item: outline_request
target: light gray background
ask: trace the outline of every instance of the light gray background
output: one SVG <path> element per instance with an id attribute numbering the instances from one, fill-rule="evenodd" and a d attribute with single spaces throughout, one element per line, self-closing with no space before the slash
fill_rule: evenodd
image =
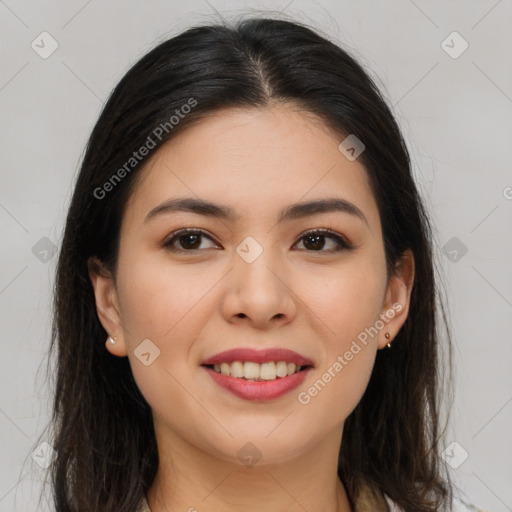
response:
<path id="1" fill-rule="evenodd" d="M 129 67 L 155 44 L 194 24 L 219 18 L 216 10 L 228 19 L 252 9 L 282 11 L 321 30 L 349 47 L 374 77 L 391 104 L 410 147 L 416 176 L 436 224 L 436 258 L 445 277 L 456 350 L 456 393 L 448 439 L 459 444 L 448 460 L 460 463 L 465 449 L 469 457 L 452 472 L 455 480 L 477 505 L 495 512 L 512 511 L 512 426 L 511 332 L 512 328 L 512 175 L 510 166 L 512 149 L 512 5 L 510 0 L 460 1 L 292 1 L 242 2 L 213 0 L 165 1 L 29 1 L 0 0 L 1 65 L 0 74 L 1 142 L 0 226 L 1 236 L 0 296 L 2 339 L 0 406 L 0 512 L 47 510 L 37 503 L 43 471 L 31 458 L 32 451 L 49 418 L 50 390 L 44 386 L 45 360 L 50 331 L 50 303 L 56 254 L 47 261 L 38 243 L 44 236 L 59 246 L 65 215 L 84 145 L 108 94 Z M 45 60 L 30 45 L 44 30 L 50 33 L 60 46 Z M 452 58 L 441 45 L 456 30 L 470 46 L 457 58 Z M 444 255 L 443 246 L 454 236 L 468 251 Z M 463 47 L 452 37 L 447 40 L 452 53 Z"/>

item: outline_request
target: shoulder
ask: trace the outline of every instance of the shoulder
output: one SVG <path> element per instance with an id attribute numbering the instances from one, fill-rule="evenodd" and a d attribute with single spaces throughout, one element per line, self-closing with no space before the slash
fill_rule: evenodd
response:
<path id="1" fill-rule="evenodd" d="M 396 505 L 385 493 L 379 496 L 380 495 L 367 487 L 363 489 L 356 502 L 356 512 L 406 512 Z M 473 505 L 467 503 L 461 499 L 454 498 L 453 503 L 452 512 L 487 512 L 482 509 L 478 508 Z M 149 506 L 145 497 L 143 497 L 138 508 L 137 512 L 151 512 Z"/>
<path id="2" fill-rule="evenodd" d="M 452 512 L 486 512 L 484 510 L 466 502 L 459 498 L 454 497 L 453 502 Z M 389 508 L 389 512 L 406 512 L 399 507 L 385 494 L 383 494 Z"/>
<path id="3" fill-rule="evenodd" d="M 151 512 L 145 496 L 141 499 L 139 506 L 137 510 L 137 512 Z"/>
<path id="4" fill-rule="evenodd" d="M 477 507 L 474 505 L 470 504 L 463 500 L 459 498 L 454 498 L 454 501 L 453 512 L 487 512 L 482 509 Z"/>

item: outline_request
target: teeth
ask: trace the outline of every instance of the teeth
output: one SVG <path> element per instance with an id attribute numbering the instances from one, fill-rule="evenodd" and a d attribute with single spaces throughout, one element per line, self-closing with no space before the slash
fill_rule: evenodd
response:
<path id="1" fill-rule="evenodd" d="M 287 363 L 283 361 L 281 361 L 276 364 L 276 375 L 281 378 L 287 376 Z"/>
<path id="2" fill-rule="evenodd" d="M 276 379 L 276 366 L 274 362 L 267 362 L 269 363 L 264 363 L 261 365 L 259 375 L 262 380 L 272 380 Z"/>
<path id="3" fill-rule="evenodd" d="M 244 375 L 244 366 L 240 361 L 236 361 L 231 364 L 231 367 L 230 372 L 231 376 L 238 378 L 242 378 Z"/>
<path id="4" fill-rule="evenodd" d="M 253 380 L 263 380 L 268 381 L 294 374 L 303 368 L 293 363 L 288 363 L 284 361 L 273 362 L 273 361 L 261 364 L 249 361 L 245 362 L 237 361 L 230 363 L 225 362 L 220 364 L 213 365 L 213 370 L 224 375 L 230 375 L 236 378 L 241 378 Z"/>
<path id="5" fill-rule="evenodd" d="M 243 366 L 244 373 L 243 377 L 247 379 L 255 379 L 259 378 L 260 374 L 260 365 L 256 363 L 252 362 L 245 362 Z"/>

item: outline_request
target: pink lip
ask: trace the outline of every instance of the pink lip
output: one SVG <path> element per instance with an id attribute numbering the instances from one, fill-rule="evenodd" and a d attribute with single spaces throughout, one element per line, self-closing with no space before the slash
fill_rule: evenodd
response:
<path id="1" fill-rule="evenodd" d="M 258 350 L 247 348 L 238 348 L 219 353 L 203 361 L 200 365 L 209 365 L 220 364 L 224 362 L 230 363 L 236 361 L 246 362 L 248 361 L 260 364 L 273 361 L 277 362 L 282 361 L 289 363 L 294 363 L 298 366 L 313 366 L 313 362 L 305 357 L 291 350 L 279 348 Z"/>
<path id="2" fill-rule="evenodd" d="M 260 401 L 266 401 L 278 398 L 288 393 L 302 384 L 311 368 L 307 368 L 297 373 L 270 381 L 263 381 L 247 380 L 217 373 L 212 369 L 208 367 L 203 367 L 217 384 L 239 397 L 247 400 Z"/>

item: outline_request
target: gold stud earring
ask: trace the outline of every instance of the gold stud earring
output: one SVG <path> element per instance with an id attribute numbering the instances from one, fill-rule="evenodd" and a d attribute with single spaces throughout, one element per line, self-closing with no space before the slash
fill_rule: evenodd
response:
<path id="1" fill-rule="evenodd" d="M 385 333 L 385 337 L 388 341 L 390 339 L 390 335 L 389 332 L 387 332 Z M 389 348 L 391 348 L 391 345 L 389 341 L 387 344 L 388 349 Z"/>

